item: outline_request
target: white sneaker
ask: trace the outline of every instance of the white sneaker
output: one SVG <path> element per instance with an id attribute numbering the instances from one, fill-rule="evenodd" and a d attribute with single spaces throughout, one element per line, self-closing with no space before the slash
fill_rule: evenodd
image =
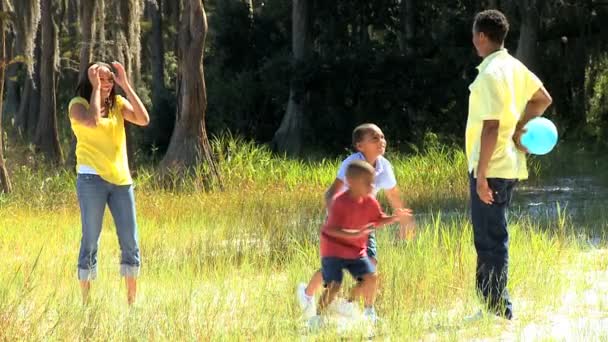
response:
<path id="1" fill-rule="evenodd" d="M 364 316 L 370 323 L 375 324 L 377 323 L 379 319 L 376 312 L 374 308 L 365 308 L 364 312 Z"/>
<path id="2" fill-rule="evenodd" d="M 343 301 L 344 302 L 336 303 L 336 309 L 337 313 L 342 316 L 351 317 L 355 317 L 357 313 L 357 309 L 355 304 L 353 302 Z"/>
<path id="3" fill-rule="evenodd" d="M 315 332 L 319 330 L 324 327 L 325 323 L 324 319 L 320 316 L 318 315 L 314 315 L 308 319 L 307 324 L 308 331 Z"/>
<path id="4" fill-rule="evenodd" d="M 464 318 L 464 323 L 472 323 L 484 319 L 485 315 L 483 311 L 481 310 L 480 310 L 474 314 L 468 316 Z"/>
<path id="5" fill-rule="evenodd" d="M 299 304 L 306 317 L 311 317 L 315 315 L 315 307 L 314 296 L 308 296 L 305 291 L 307 286 L 303 283 L 299 283 L 297 287 L 296 294 Z"/>

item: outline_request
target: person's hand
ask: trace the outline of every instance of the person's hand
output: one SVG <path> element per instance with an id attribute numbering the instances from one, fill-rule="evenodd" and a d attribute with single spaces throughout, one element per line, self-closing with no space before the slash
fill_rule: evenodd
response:
<path id="1" fill-rule="evenodd" d="M 400 223 L 400 228 L 397 234 L 397 240 L 405 240 L 410 241 L 414 239 L 416 235 L 416 224 L 415 220 L 413 216 L 407 216 L 403 217 Z"/>
<path id="2" fill-rule="evenodd" d="M 413 211 L 411 209 L 407 208 L 399 208 L 394 211 L 394 214 L 398 220 L 400 220 L 404 217 L 412 216 L 413 215 Z"/>
<path id="3" fill-rule="evenodd" d="M 129 84 L 127 78 L 126 71 L 124 67 L 121 63 L 115 61 L 111 63 L 114 68 L 116 72 L 116 74 L 114 74 L 114 79 L 115 83 L 119 86 L 125 91 L 126 91 L 129 86 Z"/>
<path id="4" fill-rule="evenodd" d="M 100 84 L 99 71 L 99 65 L 97 64 L 93 64 L 88 68 L 87 72 L 89 80 L 90 81 L 93 88 L 99 88 Z"/>
<path id="5" fill-rule="evenodd" d="M 483 177 L 478 177 L 477 180 L 476 187 L 477 193 L 481 201 L 486 204 L 491 205 L 493 202 L 493 194 L 492 190 L 489 186 L 487 180 L 487 178 Z"/>
<path id="6" fill-rule="evenodd" d="M 522 152 L 527 154 L 529 152 L 526 147 L 521 144 L 521 139 L 522 135 L 526 132 L 526 128 L 522 127 L 521 128 L 517 127 L 512 138 L 515 145 L 518 150 Z"/>

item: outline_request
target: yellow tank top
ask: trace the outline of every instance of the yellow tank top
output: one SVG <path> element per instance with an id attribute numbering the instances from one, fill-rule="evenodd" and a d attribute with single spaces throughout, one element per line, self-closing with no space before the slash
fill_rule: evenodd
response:
<path id="1" fill-rule="evenodd" d="M 117 185 L 127 185 L 132 183 L 128 164 L 124 120 L 122 114 L 123 102 L 127 100 L 117 94 L 114 107 L 105 118 L 101 118 L 96 127 L 88 127 L 71 118 L 70 119 L 72 129 L 77 139 L 76 149 L 77 169 L 81 166 L 87 166 L 93 168 L 99 175 L 103 179 L 110 183 Z M 75 97 L 70 102 L 68 108 L 68 114 L 73 104 L 82 104 L 88 111 L 89 103 L 85 98 L 79 97 Z"/>

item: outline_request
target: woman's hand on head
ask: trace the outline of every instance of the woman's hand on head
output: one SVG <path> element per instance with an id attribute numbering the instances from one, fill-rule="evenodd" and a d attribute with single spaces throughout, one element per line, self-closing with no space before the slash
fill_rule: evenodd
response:
<path id="1" fill-rule="evenodd" d="M 124 67 L 120 62 L 115 61 L 111 63 L 115 70 L 116 70 L 116 74 L 114 76 L 114 80 L 116 84 L 120 86 L 125 91 L 128 87 L 128 82 L 125 68 Z"/>
<path id="2" fill-rule="evenodd" d="M 99 70 L 99 66 L 98 64 L 94 64 L 89 67 L 87 72 L 88 74 L 89 81 L 90 81 L 93 88 L 98 88 L 100 85 Z"/>

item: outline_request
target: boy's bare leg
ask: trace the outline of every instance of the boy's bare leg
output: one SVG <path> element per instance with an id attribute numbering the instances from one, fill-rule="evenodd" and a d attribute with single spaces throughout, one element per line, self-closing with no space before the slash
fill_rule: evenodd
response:
<path id="1" fill-rule="evenodd" d="M 314 295 L 319 288 L 321 288 L 323 280 L 321 271 L 319 270 L 314 273 L 309 282 L 306 288 L 305 293 L 306 295 L 310 297 L 314 296 Z"/>
<path id="2" fill-rule="evenodd" d="M 364 296 L 365 290 L 363 282 L 364 276 L 361 281 L 357 281 L 357 284 L 351 289 L 350 296 L 348 299 L 349 302 L 353 302 L 358 300 L 359 298 L 363 298 Z M 377 261 L 375 258 L 371 257 L 369 259 L 371 263 L 375 266 L 377 266 Z M 376 273 L 373 274 L 376 275 Z"/>
<path id="3" fill-rule="evenodd" d="M 363 276 L 361 281 L 358 282 L 357 285 L 352 288 L 350 296 L 349 301 L 356 301 L 361 298 L 363 298 L 365 307 L 371 307 L 374 305 L 377 288 L 377 280 L 378 278 L 377 273 L 370 273 Z"/>
<path id="4" fill-rule="evenodd" d="M 366 308 L 370 308 L 374 306 L 376 296 L 378 279 L 377 273 L 370 273 L 363 276 L 363 279 L 361 287 L 362 289 L 364 301 L 364 305 Z"/>
<path id="5" fill-rule="evenodd" d="M 331 282 L 326 288 L 323 292 L 319 300 L 318 308 L 317 309 L 317 313 L 320 314 L 325 311 L 325 310 L 333 301 L 339 292 L 341 284 L 335 282 Z"/>
<path id="6" fill-rule="evenodd" d="M 82 293 L 83 303 L 86 304 L 88 303 L 90 290 L 91 286 L 91 282 L 87 280 L 81 280 L 80 283 L 81 291 Z"/>
<path id="7" fill-rule="evenodd" d="M 125 277 L 125 279 L 127 290 L 127 294 L 128 304 L 131 305 L 135 302 L 137 286 L 136 283 L 136 278 L 134 277 Z"/>

